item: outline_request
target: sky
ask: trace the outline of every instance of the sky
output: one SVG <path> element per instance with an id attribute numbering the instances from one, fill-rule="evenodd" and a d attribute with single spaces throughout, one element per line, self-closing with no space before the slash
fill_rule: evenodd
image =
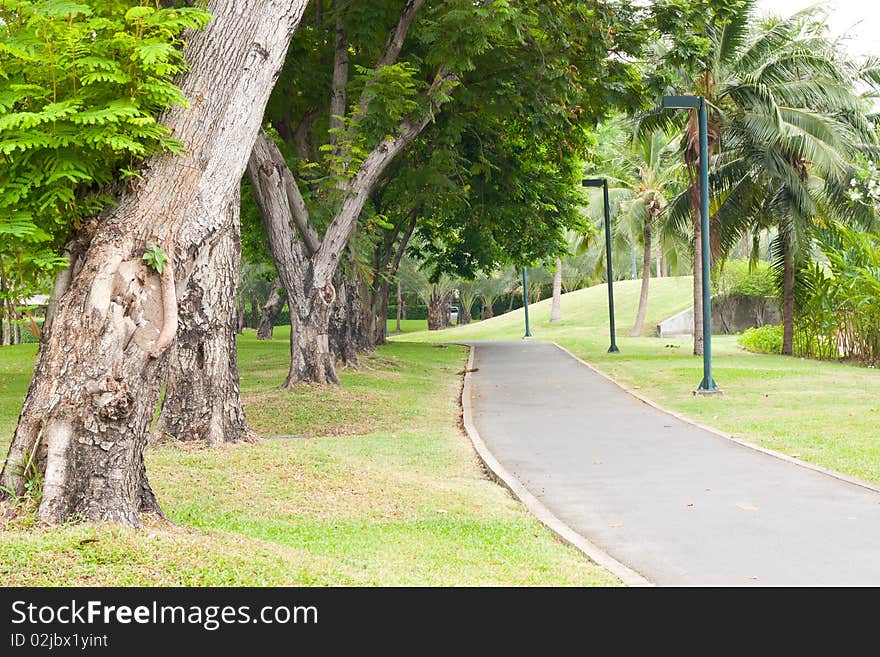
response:
<path id="1" fill-rule="evenodd" d="M 831 0 L 825 4 L 830 11 L 828 21 L 831 37 L 846 35 L 847 39 L 844 45 L 853 55 L 872 56 L 880 57 L 880 3 L 876 0 Z M 757 0 L 758 12 L 787 16 L 807 7 L 817 4 L 816 0 Z"/>

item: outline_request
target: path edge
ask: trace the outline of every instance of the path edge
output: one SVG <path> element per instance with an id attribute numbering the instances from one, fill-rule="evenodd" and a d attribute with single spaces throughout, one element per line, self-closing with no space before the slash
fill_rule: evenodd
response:
<path id="1" fill-rule="evenodd" d="M 573 353 L 568 349 L 555 342 L 549 342 L 563 352 L 636 399 L 655 409 L 690 425 L 703 430 L 728 441 L 786 462 L 829 476 L 838 480 L 880 493 L 880 487 L 867 482 L 815 464 L 793 457 L 772 449 L 761 446 L 751 441 L 737 437 L 696 421 L 684 415 L 666 408 L 637 392 Z"/>
<path id="2" fill-rule="evenodd" d="M 472 401 L 472 374 L 476 347 L 468 344 L 469 351 L 461 394 L 463 426 L 480 460 L 491 477 L 510 491 L 512 495 L 525 505 L 530 512 L 534 516 L 563 542 L 572 546 L 587 556 L 590 560 L 603 567 L 621 580 L 625 585 L 639 587 L 654 586 L 651 582 L 634 570 L 619 561 L 573 529 L 555 515 L 539 500 L 522 485 L 520 481 L 495 458 L 482 439 L 474 423 Z"/>

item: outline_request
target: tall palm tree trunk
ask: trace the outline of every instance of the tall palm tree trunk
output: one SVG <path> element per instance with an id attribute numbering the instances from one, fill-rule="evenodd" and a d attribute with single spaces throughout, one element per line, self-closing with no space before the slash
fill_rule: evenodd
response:
<path id="1" fill-rule="evenodd" d="M 651 273 L 652 246 L 651 239 L 651 214 L 650 210 L 646 217 L 644 227 L 644 246 L 643 263 L 642 280 L 638 310 L 634 326 L 630 335 L 632 337 L 637 337 L 641 335 L 646 314 L 648 299 L 649 285 Z"/>
<path id="2" fill-rule="evenodd" d="M 549 321 L 552 323 L 562 320 L 561 311 L 562 274 L 562 262 L 560 258 L 557 258 L 556 263 L 556 268 L 553 281 L 553 291 L 551 312 Z"/>
<path id="3" fill-rule="evenodd" d="M 793 255 L 790 242 L 787 236 L 781 235 L 781 242 L 784 270 L 783 293 L 783 334 L 782 355 L 792 355 L 793 351 L 794 298 L 795 268 Z"/>

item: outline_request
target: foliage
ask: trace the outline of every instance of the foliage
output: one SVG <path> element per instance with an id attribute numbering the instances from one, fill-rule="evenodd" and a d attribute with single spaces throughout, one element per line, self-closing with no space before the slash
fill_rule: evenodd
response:
<path id="1" fill-rule="evenodd" d="M 774 274 L 768 263 L 760 261 L 754 263 L 744 260 L 727 260 L 712 277 L 713 294 L 736 294 L 744 296 L 771 298 L 776 297 L 778 291 Z"/>
<path id="2" fill-rule="evenodd" d="M 20 299 L 40 290 L 47 276 L 66 263 L 58 254 L 61 246 L 111 200 L 111 188 L 116 179 L 136 180 L 138 161 L 154 153 L 181 151 L 181 147 L 156 120 L 164 109 L 186 101 L 171 80 L 186 68 L 181 51 L 183 29 L 204 27 L 209 17 L 205 11 L 193 7 L 163 8 L 148 0 L 30 1 L 4 0 L 0 2 L 0 201 L 0 274 L 6 281 L 7 296 Z"/>
<path id="3" fill-rule="evenodd" d="M 828 262 L 828 268 L 814 263 L 800 271 L 794 339 L 794 351 L 798 355 L 822 359 L 852 359 L 868 365 L 880 365 L 880 234 L 864 233 L 836 222 L 832 222 L 817 229 L 818 243 Z"/>
<path id="4" fill-rule="evenodd" d="M 782 350 L 783 330 L 781 325 L 766 325 L 760 327 L 748 328 L 738 339 L 738 344 L 747 350 L 755 353 L 774 354 L 780 354 Z"/>
<path id="5" fill-rule="evenodd" d="M 164 267 L 168 260 L 168 256 L 157 244 L 150 243 L 142 258 L 146 264 L 160 275 L 163 273 Z"/>

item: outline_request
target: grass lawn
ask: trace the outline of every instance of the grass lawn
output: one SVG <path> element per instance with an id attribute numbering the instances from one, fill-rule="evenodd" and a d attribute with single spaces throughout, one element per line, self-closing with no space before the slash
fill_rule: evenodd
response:
<path id="1" fill-rule="evenodd" d="M 691 394 L 702 378 L 702 359 L 692 355 L 692 340 L 651 338 L 657 322 L 691 305 L 692 281 L 690 277 L 651 280 L 648 315 L 642 337 L 628 338 L 637 308 L 640 281 L 623 281 L 615 284 L 615 300 L 617 340 L 621 354 L 606 354 L 609 343 L 606 286 L 600 285 L 563 296 L 563 321 L 549 325 L 549 299 L 529 306 L 533 340 L 554 340 L 621 382 L 667 408 L 725 432 L 802 459 L 880 485 L 880 371 L 841 363 L 748 353 L 736 345 L 736 336 L 713 336 L 713 375 L 725 396 L 698 398 Z M 470 326 L 452 328 L 441 332 L 410 334 L 398 340 L 418 341 L 520 339 L 525 329 L 522 309 Z"/>
<path id="2" fill-rule="evenodd" d="M 466 352 L 458 347 L 436 348 L 428 344 L 391 344 L 364 358 L 362 369 L 342 371 L 342 388 L 277 390 L 286 372 L 288 329 L 281 327 L 271 342 L 258 342 L 251 331 L 239 339 L 243 398 L 252 425 L 263 435 L 297 436 L 211 449 L 199 446 L 167 445 L 150 447 L 147 462 L 151 482 L 167 515 L 177 526 L 155 525 L 138 532 L 87 523 L 48 530 L 13 527 L 0 531 L 0 583 L 15 585 L 614 585 L 618 580 L 573 549 L 559 542 L 501 487 L 485 478 L 469 443 L 458 427 L 460 379 Z M 34 346 L 0 348 L 0 448 L 4 456 L 31 373 Z"/>
<path id="3" fill-rule="evenodd" d="M 425 319 L 420 320 L 417 319 L 413 320 L 401 320 L 401 333 L 408 333 L 428 330 L 427 329 L 427 320 Z M 396 320 L 387 320 L 387 335 L 399 335 L 396 330 Z"/>

